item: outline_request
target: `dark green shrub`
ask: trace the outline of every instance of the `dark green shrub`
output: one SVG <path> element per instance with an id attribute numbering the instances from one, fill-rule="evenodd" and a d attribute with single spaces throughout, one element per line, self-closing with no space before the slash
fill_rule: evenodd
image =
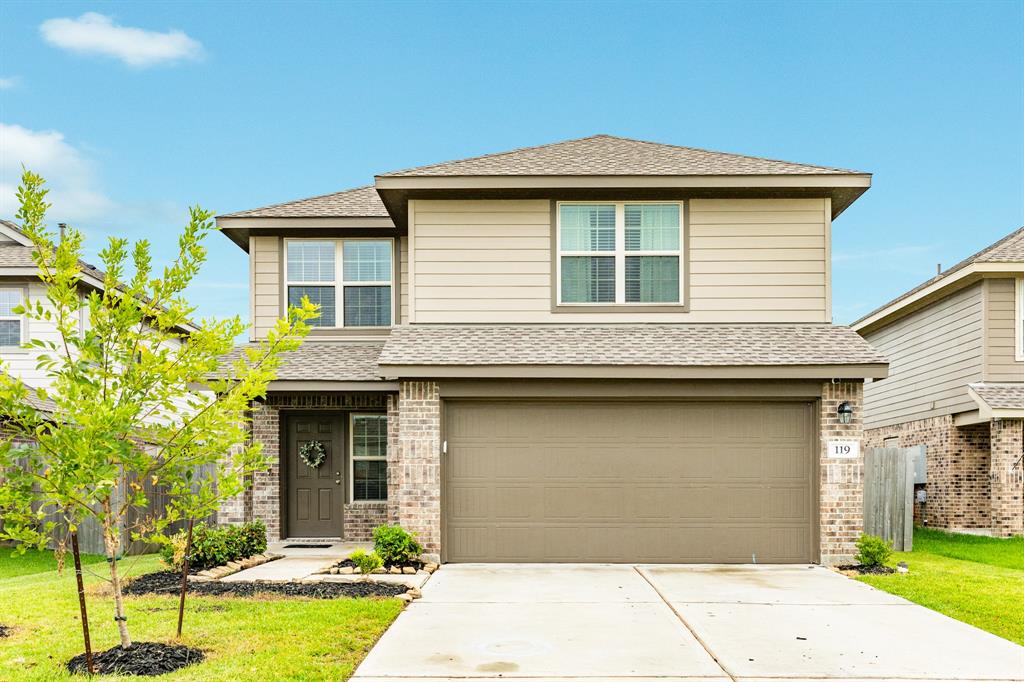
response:
<path id="1" fill-rule="evenodd" d="M 360 549 L 353 552 L 349 557 L 352 562 L 356 564 L 362 575 L 369 575 L 375 570 L 382 567 L 383 563 L 380 556 L 374 552 L 367 553 Z"/>
<path id="2" fill-rule="evenodd" d="M 373 534 L 375 552 L 379 555 L 384 564 L 388 566 L 408 564 L 419 557 L 423 550 L 422 546 L 417 541 L 414 536 L 400 526 L 381 525 L 374 529 Z"/>
<path id="3" fill-rule="evenodd" d="M 880 537 L 872 535 L 862 534 L 856 544 L 858 552 L 854 559 L 862 565 L 871 567 L 876 566 L 883 566 L 891 557 L 893 553 L 892 544 Z"/>
<path id="4" fill-rule="evenodd" d="M 263 521 L 256 521 L 237 526 L 211 527 L 202 522 L 194 525 L 189 564 L 191 570 L 203 570 L 262 553 L 266 550 L 266 529 Z M 175 534 L 160 550 L 160 554 L 165 564 L 177 570 L 181 570 L 185 549 L 187 531 L 183 530 Z"/>

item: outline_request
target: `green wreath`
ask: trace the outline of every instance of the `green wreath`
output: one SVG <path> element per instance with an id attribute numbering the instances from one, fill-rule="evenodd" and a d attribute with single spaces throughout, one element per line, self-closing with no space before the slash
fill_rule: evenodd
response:
<path id="1" fill-rule="evenodd" d="M 308 441 L 302 445 L 299 451 L 299 458 L 308 466 L 315 469 L 320 467 L 324 462 L 326 458 L 326 452 L 322 443 L 318 441 Z"/>

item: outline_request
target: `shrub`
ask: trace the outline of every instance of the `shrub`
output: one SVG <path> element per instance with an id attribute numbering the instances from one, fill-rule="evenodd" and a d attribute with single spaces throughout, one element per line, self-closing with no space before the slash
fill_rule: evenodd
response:
<path id="1" fill-rule="evenodd" d="M 381 525 L 374 529 L 373 535 L 375 551 L 387 566 L 404 565 L 410 563 L 420 555 L 423 549 L 414 536 L 400 526 Z"/>
<path id="2" fill-rule="evenodd" d="M 891 543 L 878 536 L 862 534 L 856 544 L 858 552 L 854 559 L 859 563 L 865 566 L 883 566 L 890 559 L 893 553 L 893 548 Z"/>
<path id="3" fill-rule="evenodd" d="M 263 521 L 256 521 L 237 526 L 211 527 L 201 522 L 194 526 L 189 564 L 191 570 L 203 570 L 262 553 L 266 550 L 266 529 Z M 160 554 L 165 564 L 176 570 L 181 570 L 188 531 L 183 530 L 173 535 L 161 549 Z"/>
<path id="4" fill-rule="evenodd" d="M 369 575 L 375 570 L 383 566 L 383 562 L 380 556 L 375 552 L 368 553 L 360 549 L 353 552 L 349 557 L 351 561 L 356 564 L 360 571 L 364 575 Z"/>

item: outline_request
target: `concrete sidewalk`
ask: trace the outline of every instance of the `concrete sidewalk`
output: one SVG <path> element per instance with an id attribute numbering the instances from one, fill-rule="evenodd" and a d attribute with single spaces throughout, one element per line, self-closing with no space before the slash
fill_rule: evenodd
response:
<path id="1" fill-rule="evenodd" d="M 354 682 L 399 682 L 519 678 L 589 682 L 651 678 L 674 681 L 719 680 L 915 680 L 1024 680 L 1024 648 L 820 567 L 561 565 L 538 565 L 447 565 L 423 588 L 423 597 L 404 611 L 356 671 Z"/>

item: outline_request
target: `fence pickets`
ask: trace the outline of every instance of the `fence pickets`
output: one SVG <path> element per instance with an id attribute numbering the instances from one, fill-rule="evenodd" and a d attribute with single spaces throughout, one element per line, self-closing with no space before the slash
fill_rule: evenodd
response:
<path id="1" fill-rule="evenodd" d="M 864 468 L 864 530 L 866 534 L 879 536 L 891 542 L 896 551 L 911 551 L 913 546 L 913 503 L 915 474 L 914 463 L 918 448 L 873 448 L 866 450 Z"/>

